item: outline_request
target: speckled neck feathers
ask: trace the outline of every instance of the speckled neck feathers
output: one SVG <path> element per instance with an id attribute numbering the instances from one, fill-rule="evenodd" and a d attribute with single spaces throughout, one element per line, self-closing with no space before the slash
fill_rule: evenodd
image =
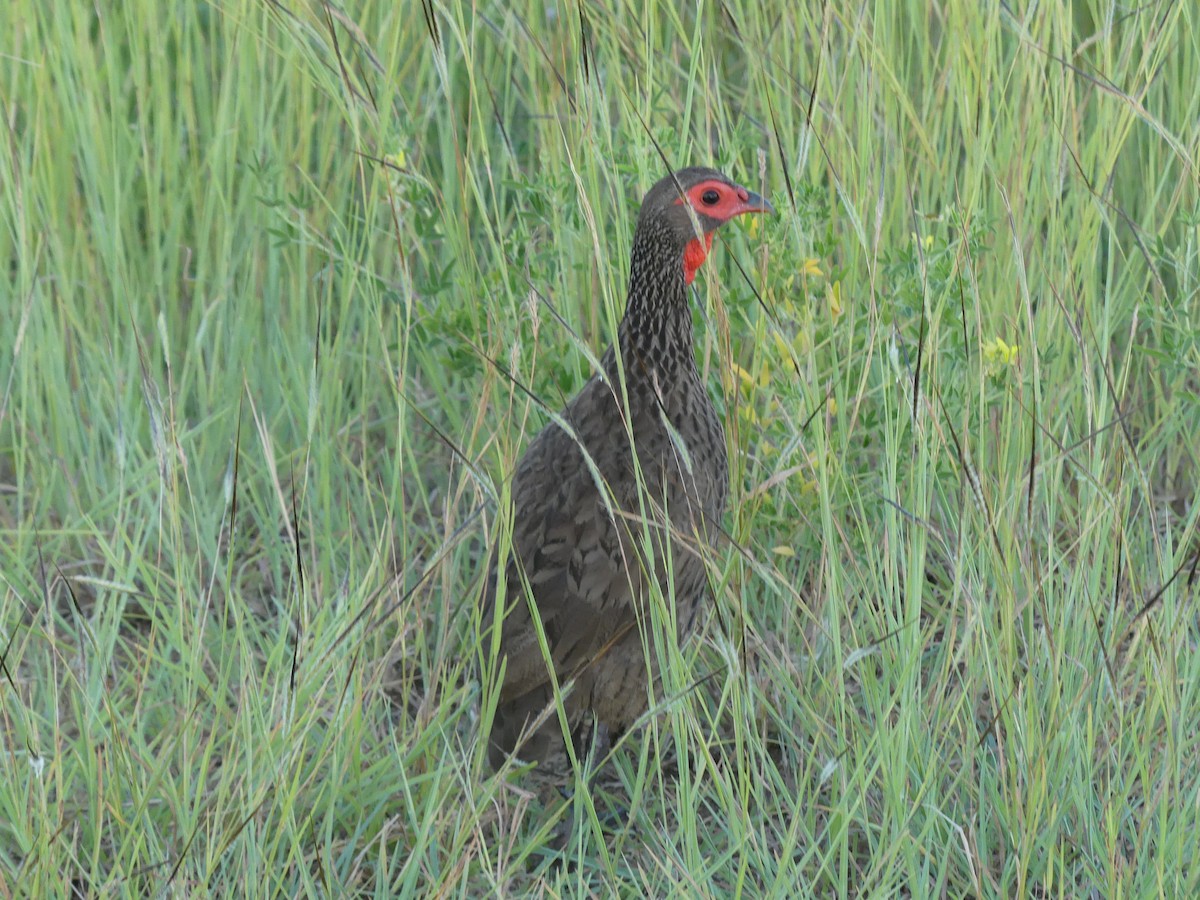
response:
<path id="1" fill-rule="evenodd" d="M 618 342 L 627 373 L 637 374 L 648 367 L 670 380 L 694 373 L 693 327 L 684 275 L 683 250 L 677 238 L 667 226 L 655 220 L 646 220 L 639 223 L 633 242 L 627 308 L 619 327 Z"/>

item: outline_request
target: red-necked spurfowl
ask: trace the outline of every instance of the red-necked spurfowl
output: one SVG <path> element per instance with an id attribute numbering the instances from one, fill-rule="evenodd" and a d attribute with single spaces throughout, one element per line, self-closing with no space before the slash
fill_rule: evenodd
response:
<path id="1" fill-rule="evenodd" d="M 542 624 L 559 687 L 575 682 L 562 701 L 577 748 L 590 725 L 614 736 L 629 727 L 648 705 L 646 652 L 638 626 L 653 581 L 673 605 L 680 638 L 690 630 L 709 591 L 702 552 L 713 544 L 726 503 L 728 475 L 723 427 L 696 369 L 688 289 L 710 249 L 714 231 L 734 217 L 748 212 L 774 212 L 769 202 L 709 168 L 685 168 L 659 181 L 644 198 L 633 239 L 627 307 L 619 327 L 617 345 L 604 353 L 601 372 L 591 378 L 560 414 L 574 434 L 551 422 L 535 438 L 517 467 L 512 487 L 514 509 L 513 548 L 501 575 L 494 561 L 483 595 L 483 627 L 493 624 L 498 576 L 505 581 L 499 654 L 507 663 L 490 738 L 490 759 L 497 767 L 508 755 L 557 767 L 564 752 L 563 731 L 554 711 L 518 746 L 522 733 L 553 699 L 552 683 L 531 616 L 535 607 Z"/>

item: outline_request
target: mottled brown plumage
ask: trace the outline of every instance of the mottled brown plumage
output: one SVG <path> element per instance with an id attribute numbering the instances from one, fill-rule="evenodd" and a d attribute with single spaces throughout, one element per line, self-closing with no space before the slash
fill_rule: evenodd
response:
<path id="1" fill-rule="evenodd" d="M 485 628 L 494 621 L 498 576 L 506 584 L 499 653 L 508 661 L 490 737 L 490 758 L 497 766 L 509 755 L 553 765 L 561 762 L 564 748 L 561 724 L 554 712 L 518 747 L 521 732 L 550 705 L 554 690 L 531 615 L 529 592 L 541 620 L 559 687 L 575 683 L 562 702 L 576 742 L 591 722 L 614 735 L 629 727 L 646 708 L 648 673 L 638 622 L 653 580 L 673 602 L 680 637 L 691 629 L 708 588 L 701 551 L 713 543 L 726 502 L 728 475 L 723 428 L 696 369 L 687 288 L 709 249 L 712 233 L 730 218 L 745 212 L 772 211 L 768 203 L 711 169 L 689 167 L 657 182 L 644 199 L 634 236 L 627 308 L 619 327 L 617 344 L 606 351 L 601 367 L 560 414 L 573 434 L 552 422 L 535 437 L 518 466 L 513 482 L 514 525 L 511 554 L 501 574 L 493 553 L 490 577 L 483 595 Z"/>

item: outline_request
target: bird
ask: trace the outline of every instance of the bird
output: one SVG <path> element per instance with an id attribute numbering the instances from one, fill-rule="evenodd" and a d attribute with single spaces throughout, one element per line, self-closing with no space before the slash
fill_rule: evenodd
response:
<path id="1" fill-rule="evenodd" d="M 494 548 L 481 595 L 482 627 L 499 629 L 499 656 L 504 666 L 487 748 L 494 770 L 510 757 L 561 773 L 567 759 L 566 740 L 554 703 L 557 683 L 573 747 L 582 755 L 590 738 L 606 745 L 633 725 L 648 707 L 648 684 L 656 675 L 638 626 L 648 620 L 647 602 L 656 582 L 663 598 L 672 598 L 679 639 L 691 632 L 710 592 L 702 552 L 715 544 L 729 487 L 724 428 L 696 366 L 688 291 L 711 248 L 714 232 L 739 214 L 775 212 L 767 200 L 708 167 L 687 167 L 662 178 L 644 196 L 633 236 L 627 304 L 614 341 L 601 357 L 599 370 L 531 442 L 512 475 L 512 544 L 504 560 Z M 542 651 L 534 616 L 538 617 L 549 653 Z"/>

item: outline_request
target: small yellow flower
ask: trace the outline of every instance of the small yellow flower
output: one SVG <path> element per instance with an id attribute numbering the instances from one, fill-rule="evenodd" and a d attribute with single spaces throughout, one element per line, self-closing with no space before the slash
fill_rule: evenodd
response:
<path id="1" fill-rule="evenodd" d="M 926 251 L 933 249 L 934 239 L 933 235 L 927 235 L 924 240 L 924 244 Z"/>
<path id="2" fill-rule="evenodd" d="M 799 274 L 806 276 L 820 277 L 824 274 L 820 268 L 820 261 L 817 259 L 810 258 L 803 260 Z"/>
<path id="3" fill-rule="evenodd" d="M 832 417 L 836 415 L 838 410 L 838 405 L 836 399 L 831 396 L 827 401 L 827 414 Z"/>
<path id="4" fill-rule="evenodd" d="M 787 359 L 791 353 L 791 349 L 781 335 L 777 332 L 772 331 L 771 335 L 777 352 L 780 358 Z"/>
<path id="5" fill-rule="evenodd" d="M 1017 360 L 1019 348 L 1017 344 L 1010 345 L 1001 338 L 997 337 L 992 340 L 984 342 L 982 349 L 983 358 L 987 369 L 990 374 L 994 374 L 1004 367 L 1013 365 Z"/>
<path id="6" fill-rule="evenodd" d="M 792 347 L 795 353 L 800 356 L 805 356 L 811 351 L 811 341 L 810 336 L 807 330 L 799 330 L 793 339 L 792 343 Z"/>
<path id="7" fill-rule="evenodd" d="M 745 369 L 735 362 L 731 362 L 731 369 L 733 373 L 742 383 L 748 387 L 753 387 L 756 382 L 755 378 Z"/>
<path id="8" fill-rule="evenodd" d="M 843 309 L 841 295 L 840 280 L 829 286 L 827 293 L 831 316 L 836 322 L 843 313 Z"/>
<path id="9" fill-rule="evenodd" d="M 792 547 L 784 545 L 780 545 L 772 548 L 772 552 L 777 555 L 792 558 L 796 557 L 795 551 Z"/>

